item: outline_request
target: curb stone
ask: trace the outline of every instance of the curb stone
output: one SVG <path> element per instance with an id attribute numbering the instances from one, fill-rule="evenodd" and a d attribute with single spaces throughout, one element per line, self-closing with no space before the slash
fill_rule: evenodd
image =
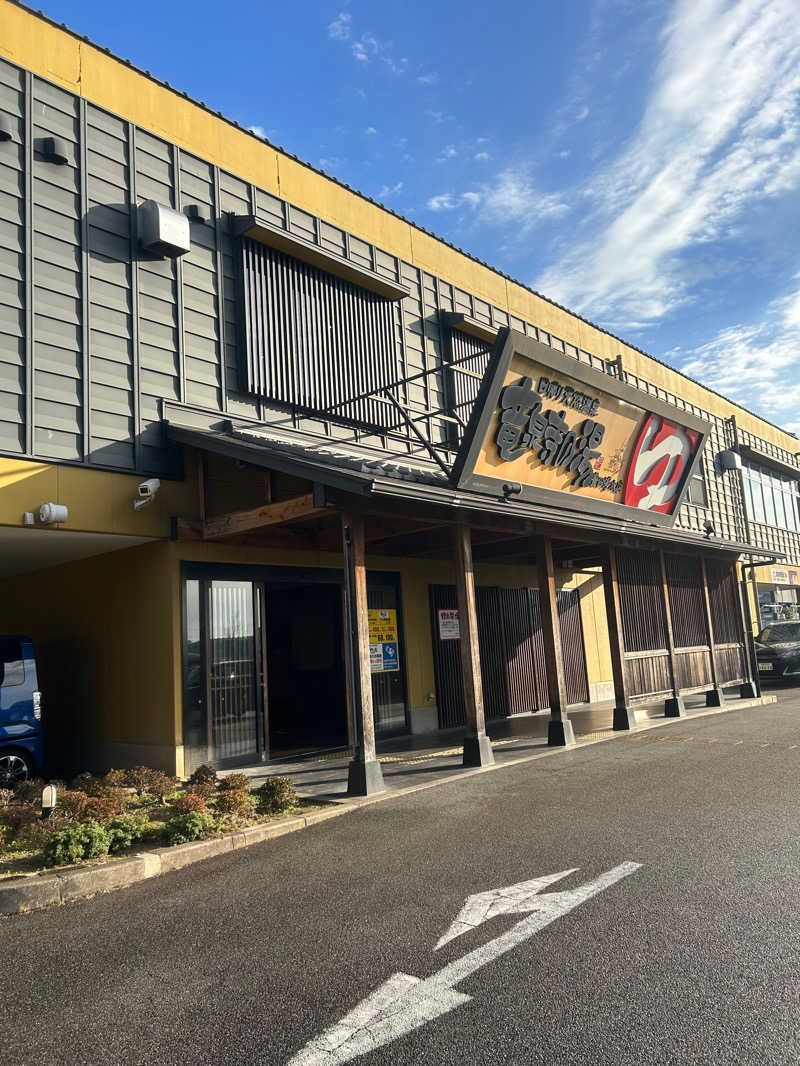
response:
<path id="1" fill-rule="evenodd" d="M 422 791 L 469 777 L 602 743 L 673 724 L 733 711 L 774 704 L 778 696 L 771 694 L 760 698 L 693 713 L 686 717 L 644 721 L 632 730 L 584 741 L 570 748 L 549 748 L 500 763 L 465 771 L 457 776 L 383 792 L 367 798 L 340 801 L 319 811 L 246 828 L 227 835 L 170 847 L 161 848 L 108 863 L 45 875 L 36 875 L 0 884 L 0 915 L 10 916 L 93 896 L 98 893 L 125 887 L 215 856 L 276 838 L 383 801 Z"/>

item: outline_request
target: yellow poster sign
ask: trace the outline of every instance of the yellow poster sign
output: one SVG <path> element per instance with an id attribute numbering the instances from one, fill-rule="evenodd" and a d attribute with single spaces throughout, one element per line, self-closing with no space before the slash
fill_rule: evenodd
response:
<path id="1" fill-rule="evenodd" d="M 371 673 L 395 672 L 399 670 L 397 614 L 395 609 L 377 608 L 368 610 Z"/>

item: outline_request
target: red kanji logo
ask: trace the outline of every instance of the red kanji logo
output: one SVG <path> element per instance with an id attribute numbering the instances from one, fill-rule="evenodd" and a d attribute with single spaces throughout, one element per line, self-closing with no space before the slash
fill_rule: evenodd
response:
<path id="1" fill-rule="evenodd" d="M 666 514 L 672 514 L 676 504 L 684 476 L 699 445 L 700 434 L 668 420 L 652 414 L 647 417 L 635 446 L 629 465 L 625 488 L 624 503 L 630 506 Z"/>

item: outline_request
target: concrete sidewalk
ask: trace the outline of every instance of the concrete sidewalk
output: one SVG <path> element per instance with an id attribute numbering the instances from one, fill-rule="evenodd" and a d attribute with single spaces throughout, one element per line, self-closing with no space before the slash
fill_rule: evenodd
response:
<path id="1" fill-rule="evenodd" d="M 378 752 L 387 792 L 454 779 L 476 771 L 474 767 L 465 768 L 461 764 L 463 727 L 424 735 L 389 739 L 378 744 Z M 270 762 L 226 772 L 246 773 L 252 778 L 254 788 L 268 776 L 280 775 L 290 777 L 301 795 L 337 802 L 360 802 L 347 796 L 348 765 L 352 752 L 337 751 L 323 756 L 315 755 Z M 548 711 L 487 722 L 487 731 L 492 741 L 496 766 L 502 766 L 535 754 L 563 750 L 547 746 Z M 605 739 L 632 735 L 627 731 L 616 733 L 611 729 L 613 702 L 607 701 L 571 710 L 570 717 L 579 747 Z M 777 697 L 769 694 L 756 701 L 731 695 L 723 708 L 706 708 L 704 694 L 686 698 L 688 718 L 774 703 Z M 688 719 L 664 718 L 662 701 L 636 708 L 637 732 Z"/>

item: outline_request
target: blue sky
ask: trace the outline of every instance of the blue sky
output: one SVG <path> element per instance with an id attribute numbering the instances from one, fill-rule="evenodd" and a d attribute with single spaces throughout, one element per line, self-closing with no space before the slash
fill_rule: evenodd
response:
<path id="1" fill-rule="evenodd" d="M 557 4 L 502 0 L 489 4 L 466 0 L 303 3 L 169 3 L 140 0 L 121 20 L 118 6 L 95 0 L 50 0 L 47 13 L 525 283 L 784 426 L 800 431 L 800 9 L 799 0 L 570 0 Z"/>

